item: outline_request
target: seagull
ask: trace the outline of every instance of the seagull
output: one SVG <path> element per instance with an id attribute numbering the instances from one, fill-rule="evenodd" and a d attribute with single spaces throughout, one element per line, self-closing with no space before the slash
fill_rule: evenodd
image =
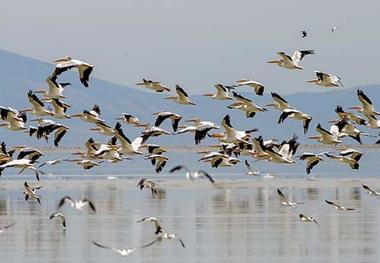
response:
<path id="1" fill-rule="evenodd" d="M 128 124 L 138 127 L 146 127 L 150 125 L 146 123 L 145 124 L 140 122 L 139 118 L 136 117 L 127 113 L 123 113 L 123 117 L 119 117 L 115 119 L 117 120 L 121 120 Z"/>
<path id="2" fill-rule="evenodd" d="M 89 64 L 85 62 L 75 59 L 72 59 L 72 58 L 68 56 L 63 58 L 55 60 L 54 62 L 57 63 L 54 71 L 52 74 L 52 78 L 54 79 L 63 72 L 67 71 L 69 69 L 73 68 L 77 68 L 77 69 L 79 73 L 79 77 L 82 84 L 86 87 L 88 87 L 89 77 L 94 67 L 94 65 Z"/>
<path id="3" fill-rule="evenodd" d="M 174 101 L 179 104 L 184 105 L 195 105 L 195 103 L 191 102 L 189 98 L 187 93 L 177 84 L 176 87 L 176 92 L 177 96 L 166 97 L 165 99 L 170 99 Z"/>
<path id="4" fill-rule="evenodd" d="M 172 173 L 176 171 L 184 169 L 185 171 L 186 169 L 186 178 L 190 180 L 190 181 L 194 181 L 195 179 L 205 177 L 213 184 L 215 183 L 215 182 L 211 176 L 206 172 L 202 170 L 196 171 L 191 171 L 186 167 L 182 165 L 180 165 L 172 168 L 169 172 Z"/>
<path id="5" fill-rule="evenodd" d="M 319 224 L 314 217 L 303 215 L 305 214 L 299 214 L 300 221 L 303 222 L 313 222 L 317 224 L 319 227 Z"/>
<path id="6" fill-rule="evenodd" d="M 136 248 L 119 249 L 105 246 L 98 243 L 94 241 L 92 241 L 93 244 L 98 247 L 106 249 L 109 249 L 117 253 L 118 253 L 122 256 L 127 256 L 136 250 Z"/>
<path id="7" fill-rule="evenodd" d="M 93 212 L 96 212 L 96 209 L 93 203 L 88 199 L 82 199 L 78 201 L 77 201 L 73 199 L 69 196 L 64 196 L 60 201 L 58 205 L 58 208 L 61 208 L 67 201 L 71 207 L 76 209 L 79 210 L 83 210 L 84 206 L 88 205 Z"/>
<path id="8" fill-rule="evenodd" d="M 172 127 L 174 132 L 176 132 L 177 131 L 179 122 L 182 118 L 182 116 L 178 114 L 170 112 L 165 112 L 157 112 L 152 115 L 157 115 L 156 120 L 154 125 L 157 127 L 159 127 L 162 122 L 167 119 L 171 119 L 172 121 Z"/>
<path id="9" fill-rule="evenodd" d="M 286 109 L 292 109 L 292 108 L 286 100 L 278 94 L 274 92 L 271 92 L 271 95 L 274 101 L 273 103 L 265 105 L 268 106 L 273 107 L 275 109 L 280 111 L 284 111 Z"/>
<path id="10" fill-rule="evenodd" d="M 156 235 L 160 233 L 162 233 L 162 228 L 158 219 L 154 217 L 146 217 L 142 218 L 143 219 L 137 221 L 137 223 L 144 222 L 150 222 L 154 223 L 155 229 L 155 233 Z"/>
<path id="11" fill-rule="evenodd" d="M 229 86 L 225 86 L 223 85 L 218 83 L 213 86 L 216 88 L 217 92 L 214 94 L 209 93 L 205 94 L 203 94 L 203 96 L 207 96 L 213 98 L 213 99 L 222 100 L 230 100 L 234 99 L 230 96 L 230 90 L 234 88 Z"/>
<path id="12" fill-rule="evenodd" d="M 277 189 L 277 192 L 279 196 L 281 203 L 284 206 L 289 206 L 295 208 L 300 204 L 304 204 L 304 202 L 292 202 L 284 195 L 280 189 Z"/>
<path id="13" fill-rule="evenodd" d="M 303 38 L 307 37 L 308 33 L 307 32 L 303 30 L 302 32 L 301 30 L 301 37 Z"/>
<path id="14" fill-rule="evenodd" d="M 160 82 L 144 79 L 146 78 L 143 78 L 143 82 L 138 83 L 135 85 L 141 86 L 145 86 L 147 88 L 160 93 L 166 91 L 166 92 L 170 92 L 170 89 L 166 86 L 160 83 Z"/>
<path id="15" fill-rule="evenodd" d="M 314 50 L 302 50 L 300 51 L 296 51 L 294 52 L 292 57 L 289 56 L 283 52 L 277 52 L 277 54 L 281 56 L 281 59 L 278 60 L 268 61 L 268 63 L 272 63 L 276 64 L 281 67 L 283 67 L 289 69 L 303 69 L 303 67 L 299 66 L 298 63 L 307 55 L 315 54 Z"/>
<path id="16" fill-rule="evenodd" d="M 309 139 L 313 139 L 321 143 L 326 144 L 336 144 L 343 142 L 339 140 L 339 136 L 338 131 L 333 133 L 328 131 L 323 128 L 322 128 L 320 124 L 318 124 L 316 128 L 316 131 L 321 134 L 317 136 L 313 136 L 309 137 Z"/>
<path id="17" fill-rule="evenodd" d="M 299 156 L 300 160 L 305 160 L 307 161 L 306 170 L 307 174 L 311 174 L 310 173 L 314 166 L 316 166 L 320 161 L 324 161 L 323 160 L 321 156 L 325 154 L 327 152 L 323 152 L 323 153 L 316 154 L 312 153 L 303 153 L 300 157 Z"/>
<path id="18" fill-rule="evenodd" d="M 254 117 L 257 112 L 262 112 L 267 111 L 266 109 L 256 105 L 256 104 L 249 99 L 244 97 L 243 96 L 236 93 L 237 92 L 232 92 L 234 97 L 234 98 L 238 101 L 228 106 L 226 106 L 230 109 L 238 109 L 243 111 L 244 112 L 245 112 L 247 118 L 251 118 Z"/>
<path id="19" fill-rule="evenodd" d="M 34 162 L 33 160 L 25 159 L 19 159 L 17 160 L 13 160 L 2 165 L 0 165 L 0 176 L 5 168 L 13 167 L 18 168 L 22 168 L 19 173 L 19 174 L 23 172 L 26 169 L 34 170 L 36 178 L 39 182 L 39 172 L 34 166 Z"/>
<path id="20" fill-rule="evenodd" d="M 114 130 L 115 130 L 115 137 L 120 141 L 121 145 L 121 150 L 120 150 L 123 155 L 128 155 L 143 154 L 139 149 L 144 139 L 143 137 L 138 137 L 131 142 L 125 135 L 122 130 L 121 125 L 118 121 L 117 123 Z"/>
<path id="21" fill-rule="evenodd" d="M 334 75 L 326 73 L 319 71 L 314 71 L 317 77 L 317 79 L 315 79 L 307 81 L 309 83 L 314 83 L 317 85 L 324 87 L 334 87 L 343 86 L 343 85 L 340 78 Z"/>
<path id="22" fill-rule="evenodd" d="M 260 174 L 260 172 L 256 171 L 254 171 L 252 167 L 248 162 L 249 161 L 245 160 L 245 165 L 248 171 L 246 174 L 248 175 L 252 175 L 256 176 Z"/>
<path id="23" fill-rule="evenodd" d="M 41 204 L 40 200 L 40 196 L 36 194 L 37 190 L 38 190 L 43 187 L 41 186 L 40 186 L 33 188 L 29 186 L 27 182 L 24 182 L 24 186 L 25 190 L 23 193 L 25 196 L 25 201 L 27 201 L 29 197 L 37 200 L 39 204 Z"/>
<path id="24" fill-rule="evenodd" d="M 48 89 L 46 90 L 37 90 L 33 92 L 36 93 L 42 93 L 45 98 L 48 99 L 62 99 L 66 98 L 63 94 L 64 88 L 72 84 L 70 83 L 57 83 L 55 78 L 51 76 L 49 76 L 46 80 L 46 81 L 48 85 Z"/>
<path id="25" fill-rule="evenodd" d="M 140 189 L 141 191 L 144 188 L 151 189 L 152 194 L 158 194 L 158 188 L 157 183 L 152 180 L 143 178 L 141 179 L 140 179 L 137 185 Z"/>
<path id="26" fill-rule="evenodd" d="M 162 242 L 163 240 L 178 239 L 178 240 L 183 248 L 185 248 L 185 245 L 181 238 L 179 238 L 176 234 L 166 233 L 166 232 L 161 235 L 162 236 L 157 236 L 155 240 L 150 243 L 146 245 L 142 246 L 144 248 L 152 245 L 159 242 Z"/>
<path id="27" fill-rule="evenodd" d="M 160 173 L 165 166 L 169 158 L 162 155 L 154 154 L 152 154 L 148 156 L 147 159 L 151 160 L 152 165 L 155 165 L 155 169 L 156 173 Z"/>
<path id="28" fill-rule="evenodd" d="M 380 192 L 378 192 L 370 188 L 368 185 L 362 184 L 362 186 L 366 191 L 369 195 L 380 196 Z"/>
<path id="29" fill-rule="evenodd" d="M 50 220 L 54 218 L 60 218 L 58 219 L 62 220 L 62 224 L 64 229 L 66 229 L 66 220 L 64 214 L 56 212 L 54 213 L 52 213 L 49 218 Z"/>
<path id="30" fill-rule="evenodd" d="M 378 115 L 380 115 L 380 113 L 376 111 L 372 102 L 369 98 L 363 91 L 358 89 L 357 92 L 357 96 L 362 106 L 355 106 L 348 108 L 350 109 L 354 109 L 368 117 Z"/>
<path id="31" fill-rule="evenodd" d="M 287 117 L 292 118 L 296 120 L 301 120 L 303 123 L 304 134 L 306 134 L 308 130 L 309 125 L 312 119 L 312 116 L 308 114 L 302 112 L 298 110 L 294 109 L 290 108 L 292 109 L 284 109 L 282 113 L 279 118 L 278 123 L 282 123 Z"/>
<path id="32" fill-rule="evenodd" d="M 265 87 L 264 86 L 262 83 L 252 80 L 246 79 L 241 79 L 236 81 L 238 83 L 231 86 L 234 87 L 248 86 L 250 87 L 254 90 L 257 95 L 262 96 L 264 92 Z"/>
<path id="33" fill-rule="evenodd" d="M 17 224 L 15 223 L 11 223 L 13 224 L 10 224 L 0 228 L 0 234 L 1 234 L 7 229 Z"/>
<path id="34" fill-rule="evenodd" d="M 356 209 L 351 208 L 347 208 L 337 204 L 331 201 L 327 200 L 325 200 L 326 203 L 333 206 L 336 210 L 351 211 Z"/>
<path id="35" fill-rule="evenodd" d="M 25 124 L 27 120 L 27 117 L 25 113 L 20 112 L 13 108 L 0 106 L 0 115 L 2 120 L 6 122 L 5 124 L 0 124 L 0 126 L 15 131 L 23 130 L 27 130 L 27 128 L 25 128 Z"/>

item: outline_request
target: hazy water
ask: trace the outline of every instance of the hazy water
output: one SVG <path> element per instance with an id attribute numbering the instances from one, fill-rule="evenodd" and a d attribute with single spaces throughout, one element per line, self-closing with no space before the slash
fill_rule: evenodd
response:
<path id="1" fill-rule="evenodd" d="M 361 180 L 343 179 L 320 179 L 313 181 L 302 179 L 266 179 L 252 178 L 236 180 L 225 180 L 218 177 L 215 187 L 203 180 L 192 183 L 181 179 L 177 180 L 164 177 L 160 182 L 161 191 L 158 197 L 153 197 L 149 191 L 139 191 L 136 186 L 138 178 L 128 177 L 116 180 L 46 180 L 41 182 L 42 206 L 33 199 L 25 203 L 23 193 L 23 180 L 2 180 L 0 187 L 0 226 L 16 221 L 17 225 L 0 235 L 0 257 L 3 262 L 92 262 L 275 262 L 378 262 L 380 252 L 380 198 L 369 196 L 361 188 L 361 183 L 365 182 L 380 190 L 380 179 L 363 179 L 363 174 Z M 94 240 L 106 245 L 123 248 L 139 246 L 148 243 L 154 239 L 152 224 L 135 223 L 144 216 L 154 216 L 161 219 L 163 228 L 170 232 L 178 234 L 184 241 L 187 247 L 183 249 L 174 239 L 137 251 L 126 258 L 110 251 L 96 247 L 89 242 Z M 67 232 L 62 231 L 61 225 L 57 222 L 48 220 L 50 213 L 55 211 L 59 199 L 67 194 L 75 198 L 86 197 L 94 201 L 98 211 L 94 214 L 87 211 L 76 211 L 67 206 L 62 209 L 67 218 Z M 295 209 L 281 206 L 276 195 L 276 188 L 281 188 L 291 199 L 307 202 Z M 336 201 L 348 207 L 354 207 L 356 211 L 338 211 L 324 203 L 325 198 Z M 298 222 L 298 213 L 304 213 L 315 217 L 320 222 L 320 227 L 311 223 Z M 30 181 L 34 185 L 38 184 L 34 181 Z"/>

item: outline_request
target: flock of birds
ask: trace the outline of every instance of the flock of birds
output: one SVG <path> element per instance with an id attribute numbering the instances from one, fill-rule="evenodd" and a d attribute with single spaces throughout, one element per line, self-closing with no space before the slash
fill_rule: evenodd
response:
<path id="1" fill-rule="evenodd" d="M 72 84 L 58 81 L 61 74 L 70 69 L 77 69 L 80 81 L 85 87 L 89 87 L 90 75 L 93 71 L 94 65 L 69 57 L 56 60 L 53 73 L 47 78 L 48 90 L 31 90 L 26 94 L 32 108 L 17 110 L 11 107 L 0 106 L 1 126 L 14 131 L 21 131 L 40 139 L 50 140 L 50 135 L 54 135 L 54 145 L 58 147 L 61 140 L 70 128 L 44 116 L 59 119 L 78 118 L 95 126 L 91 130 L 111 138 L 105 143 L 96 142 L 90 137 L 85 143 L 85 151 L 73 153 L 79 158 L 47 160 L 41 164 L 38 160 L 45 154 L 32 147 L 18 146 L 8 149 L 5 143 L 1 143 L 0 158 L 0 176 L 4 169 L 12 167 L 20 169 L 20 173 L 27 169 L 34 171 L 36 178 L 40 181 L 41 167 L 48 165 L 54 165 L 64 162 L 73 162 L 88 170 L 105 162 L 116 163 L 135 155 L 142 155 L 153 164 L 156 173 L 160 173 L 170 159 L 164 155 L 168 151 L 159 145 L 146 143 L 152 137 L 188 133 L 193 135 L 195 144 L 199 145 L 207 137 L 220 141 L 216 150 L 201 151 L 199 161 L 210 164 L 213 168 L 224 167 L 231 167 L 239 163 L 241 156 L 281 164 L 294 164 L 297 158 L 306 162 L 306 171 L 308 175 L 317 164 L 327 158 L 343 163 L 354 169 L 359 169 L 359 162 L 363 154 L 357 150 L 349 148 L 344 149 L 338 153 L 328 151 L 320 153 L 306 152 L 296 156 L 300 144 L 296 135 L 282 141 L 275 139 L 266 140 L 261 136 L 252 137 L 257 129 L 239 130 L 234 127 L 228 113 L 222 120 L 220 126 L 212 121 L 194 118 L 184 121 L 187 125 L 181 125 L 183 116 L 173 112 L 164 111 L 154 113 L 156 118 L 154 125 L 141 121 L 138 117 L 125 113 L 118 117 L 115 126 L 110 126 L 101 116 L 102 112 L 98 105 L 79 114 L 69 114 L 70 105 L 66 102 L 63 93 L 66 87 Z M 248 86 L 258 97 L 264 94 L 265 86 L 256 80 L 242 79 L 231 85 L 215 84 L 216 92 L 203 95 L 213 99 L 232 101 L 226 108 L 241 110 L 247 118 L 252 118 L 257 114 L 263 114 L 271 107 L 281 112 L 277 123 L 282 123 L 289 118 L 302 122 L 303 134 L 307 134 L 313 117 L 293 107 L 279 93 L 271 92 L 273 101 L 265 106 L 258 106 L 250 99 L 243 96 L 237 92 L 241 87 Z M 357 90 L 357 97 L 361 105 L 348 108 L 357 112 L 345 111 L 341 105 L 336 106 L 337 120 L 332 120 L 329 129 L 323 128 L 319 122 L 314 130 L 319 134 L 308 138 L 323 144 L 334 145 L 341 143 L 343 138 L 348 137 L 361 144 L 361 136 L 377 137 L 359 130 L 359 126 L 375 129 L 380 129 L 380 121 L 376 118 L 380 113 L 376 111 L 373 102 L 362 90 Z M 296 50 L 291 57 L 283 52 L 277 53 L 281 58 L 267 62 L 289 70 L 303 70 L 300 64 L 304 57 L 314 55 L 314 50 Z M 139 248 L 145 248 L 164 240 L 177 239 L 182 247 L 186 247 L 183 241 L 178 235 L 163 230 L 158 219 L 153 217 L 146 217 L 137 222 L 152 222 L 155 227 L 155 240 Z M 307 81 L 326 88 L 343 86 L 340 78 L 332 74 L 315 70 L 316 79 Z M 212 184 L 216 183 L 212 176 L 204 170 L 192 170 L 183 165 L 179 165 L 170 169 L 170 173 L 185 171 L 186 178 L 190 180 L 205 178 Z M 58 209 L 67 204 L 78 211 L 88 206 L 92 213 L 97 212 L 94 203 L 87 199 L 75 200 L 68 195 L 59 200 Z M 175 95 L 164 98 L 185 106 L 196 106 L 188 94 L 180 85 L 175 85 Z M 143 79 L 138 85 L 159 93 L 171 93 L 171 88 L 157 81 Z M 31 199 L 41 203 L 38 191 L 42 186 L 32 187 L 25 181 L 24 186 L 25 200 Z M 131 141 L 124 133 L 121 122 L 143 129 L 140 136 Z M 149 189 L 153 195 L 157 195 L 158 185 L 154 180 L 142 178 L 137 185 L 140 189 Z M 137 249 L 135 248 L 122 249 L 105 246 L 93 241 L 94 246 L 114 251 L 125 257 Z M 276 189 L 282 205 L 296 207 L 299 203 L 289 200 L 281 190 Z M 50 219 L 60 220 L 64 229 L 66 229 L 66 216 L 58 211 L 51 214 Z M 299 213 L 299 221 L 319 223 L 315 218 Z M 327 204 L 331 205 L 338 210 L 353 210 L 326 199 Z M 254 170 L 246 159 L 247 175 L 258 175 L 261 173 Z M 164 121 L 171 121 L 173 131 L 168 131 L 159 127 Z M 36 122 L 35 126 L 26 126 L 28 112 L 37 117 L 29 121 Z M 380 192 L 375 191 L 367 185 L 361 185 L 371 195 L 379 196 Z M 10 224 L 0 229 L 1 233 L 15 224 Z M 306 37 L 308 32 L 302 31 L 302 37 Z M 223 132 L 213 132 L 223 127 Z M 48 103 L 52 105 L 53 109 L 47 108 Z M 42 94 L 43 98 L 39 98 L 37 94 Z M 332 28 L 333 32 L 340 28 Z"/>

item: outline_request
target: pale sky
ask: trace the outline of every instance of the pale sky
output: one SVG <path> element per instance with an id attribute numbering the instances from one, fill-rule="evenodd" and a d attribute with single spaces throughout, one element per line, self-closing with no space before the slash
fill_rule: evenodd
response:
<path id="1" fill-rule="evenodd" d="M 377 29 L 380 22 L 380 1 L 336 1 L 328 0 L 312 1 L 306 0 L 290 1 L 216 0 L 75 0 L 56 1 L 48 0 L 21 1 L 17 0 L 1 0 L 0 5 L 0 48 L 44 61 L 51 61 L 57 58 L 68 55 L 95 64 L 94 77 L 133 87 L 143 77 L 163 82 L 169 86 L 180 84 L 191 93 L 200 93 L 213 90 L 213 86 L 217 81 L 227 85 L 240 78 L 246 77 L 255 79 L 265 84 L 268 91 L 276 91 L 286 94 L 302 91 L 317 91 L 321 89 L 305 82 L 314 77 L 313 70 L 320 70 L 340 76 L 345 87 L 380 83 L 380 53 L 378 49 L 380 45 L 380 36 Z M 283 51 L 292 54 L 295 49 L 314 49 L 316 54 L 305 58 L 300 64 L 305 67 L 303 71 L 290 71 L 265 62 L 277 58 L 276 51 Z M 303 39 L 299 36 L 301 30 L 309 31 L 309 37 Z M 341 30 L 335 33 L 331 32 L 331 26 L 339 26 Z"/>

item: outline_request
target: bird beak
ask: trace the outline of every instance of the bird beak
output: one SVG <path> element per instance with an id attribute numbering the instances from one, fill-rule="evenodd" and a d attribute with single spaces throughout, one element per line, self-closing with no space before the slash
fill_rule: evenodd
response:
<path id="1" fill-rule="evenodd" d="M 224 134 L 220 133 L 213 133 L 215 134 L 211 134 L 210 137 L 213 138 L 223 138 L 224 136 Z"/>
<path id="2" fill-rule="evenodd" d="M 202 94 L 202 96 L 206 96 L 210 97 L 214 95 L 212 94 Z"/>
<path id="3" fill-rule="evenodd" d="M 177 97 L 171 96 L 170 97 L 166 97 L 163 99 L 175 99 Z"/>
<path id="4" fill-rule="evenodd" d="M 267 107 L 272 107 L 276 105 L 272 103 L 270 104 L 264 105 Z"/>
<path id="5" fill-rule="evenodd" d="M 122 117 L 119 117 L 114 119 L 118 120 L 124 120 L 124 118 Z"/>
<path id="6" fill-rule="evenodd" d="M 276 64 L 279 62 L 277 60 L 273 60 L 272 61 L 268 61 L 266 62 L 272 64 Z"/>
<path id="7" fill-rule="evenodd" d="M 311 83 L 316 83 L 320 80 L 316 79 L 313 79 L 315 80 L 309 80 L 306 82 Z"/>
<path id="8" fill-rule="evenodd" d="M 308 139 L 319 139 L 319 137 L 317 136 L 310 136 L 312 137 L 308 137 Z"/>

